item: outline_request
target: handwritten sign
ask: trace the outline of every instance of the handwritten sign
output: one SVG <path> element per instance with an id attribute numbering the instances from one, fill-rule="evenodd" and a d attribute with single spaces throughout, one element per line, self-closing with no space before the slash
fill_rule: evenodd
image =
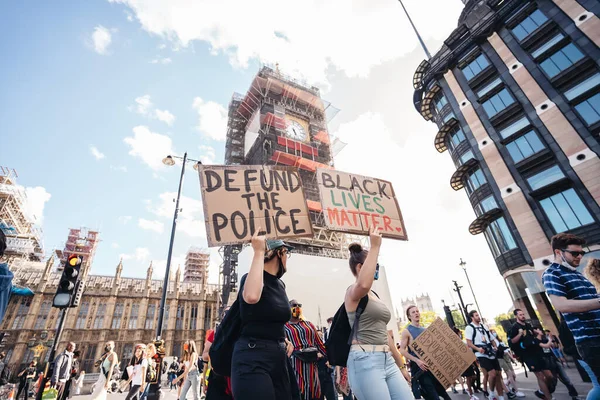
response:
<path id="1" fill-rule="evenodd" d="M 444 321 L 438 317 L 429 327 L 414 340 L 410 343 L 410 347 L 420 359 L 426 363 L 429 369 L 441 384 L 446 389 L 456 381 L 468 367 L 475 362 L 475 355 L 460 339 Z"/>
<path id="2" fill-rule="evenodd" d="M 209 247 L 249 242 L 256 230 L 262 228 L 268 238 L 313 237 L 313 231 L 301 179 L 296 168 L 284 166 L 203 166 L 199 167 L 199 175 L 203 201 L 208 243 Z"/>
<path id="3" fill-rule="evenodd" d="M 408 240 L 403 220 L 391 182 L 378 179 L 366 177 L 328 169 L 317 169 L 316 173 L 323 212 L 327 227 L 332 230 L 360 234 L 368 234 L 370 227 L 379 227 L 384 237 L 402 240 Z"/>

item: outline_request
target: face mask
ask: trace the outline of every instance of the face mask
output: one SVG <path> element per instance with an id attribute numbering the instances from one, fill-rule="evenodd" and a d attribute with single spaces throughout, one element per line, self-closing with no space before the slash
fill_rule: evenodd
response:
<path id="1" fill-rule="evenodd" d="M 277 278 L 279 278 L 279 279 L 286 273 L 285 268 L 282 261 L 281 256 L 278 255 L 279 263 L 279 268 L 277 274 Z"/>

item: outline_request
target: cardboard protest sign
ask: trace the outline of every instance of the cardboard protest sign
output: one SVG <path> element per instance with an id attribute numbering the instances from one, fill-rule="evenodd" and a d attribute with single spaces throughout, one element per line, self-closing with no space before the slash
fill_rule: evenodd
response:
<path id="1" fill-rule="evenodd" d="M 208 166 L 202 165 L 199 169 L 199 173 L 204 209 L 208 243 L 209 247 L 249 242 L 253 234 L 261 227 L 268 238 L 313 237 L 313 231 L 301 179 L 296 168 L 284 166 Z"/>
<path id="2" fill-rule="evenodd" d="M 474 363 L 476 359 L 474 353 L 470 350 L 444 321 L 438 317 L 429 327 L 414 340 L 410 343 L 410 347 L 418 357 L 418 358 L 426 363 L 429 369 L 446 390 L 451 385 L 452 385 L 470 365 Z"/>
<path id="3" fill-rule="evenodd" d="M 403 220 L 392 185 L 388 181 L 356 175 L 334 170 L 324 169 L 317 169 L 316 173 L 323 212 L 327 227 L 332 230 L 360 234 L 367 234 L 372 226 L 379 227 L 383 237 L 401 240 L 408 240 Z"/>

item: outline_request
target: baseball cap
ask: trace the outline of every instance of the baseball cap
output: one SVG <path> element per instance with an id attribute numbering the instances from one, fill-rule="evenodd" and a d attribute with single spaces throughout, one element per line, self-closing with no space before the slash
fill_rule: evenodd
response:
<path id="1" fill-rule="evenodd" d="M 279 248 L 284 247 L 289 251 L 292 251 L 295 247 L 291 246 L 280 239 L 268 239 L 270 240 L 266 240 L 266 243 L 267 251 L 274 250 Z"/>

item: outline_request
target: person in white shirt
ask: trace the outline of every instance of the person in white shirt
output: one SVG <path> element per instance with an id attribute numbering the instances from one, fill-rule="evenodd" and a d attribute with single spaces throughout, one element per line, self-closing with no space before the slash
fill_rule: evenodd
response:
<path id="1" fill-rule="evenodd" d="M 148 361 L 145 353 L 146 351 L 146 344 L 139 344 L 135 346 L 135 351 L 128 368 L 128 372 L 130 375 L 131 387 L 126 397 L 126 400 L 139 399 L 145 388 L 146 384 L 146 373 L 148 366 Z"/>
<path id="2" fill-rule="evenodd" d="M 69 395 L 69 399 L 73 397 L 73 395 L 77 395 L 77 396 L 81 394 L 81 390 L 83 386 L 83 382 L 85 377 L 85 371 L 81 371 L 79 375 L 74 381 L 74 385 L 71 390 Z"/>

